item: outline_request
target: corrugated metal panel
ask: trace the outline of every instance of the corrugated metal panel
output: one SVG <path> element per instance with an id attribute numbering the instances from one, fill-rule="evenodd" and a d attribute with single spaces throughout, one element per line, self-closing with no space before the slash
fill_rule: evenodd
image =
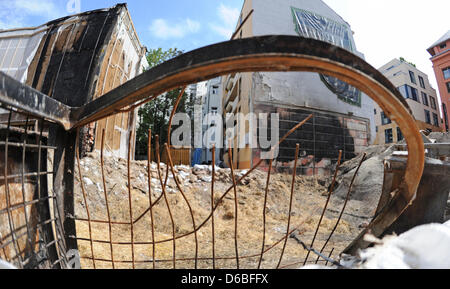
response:
<path id="1" fill-rule="evenodd" d="M 46 30 L 41 28 L 29 30 L 22 30 L 0 33 L 0 71 L 4 72 L 25 84 L 27 78 L 27 74 L 28 68 L 36 53 L 38 46 L 46 32 Z"/>

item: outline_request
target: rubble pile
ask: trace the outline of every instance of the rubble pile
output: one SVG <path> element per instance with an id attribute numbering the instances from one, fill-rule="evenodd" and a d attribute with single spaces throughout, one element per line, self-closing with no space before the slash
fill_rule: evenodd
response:
<path id="1" fill-rule="evenodd" d="M 126 160 L 113 157 L 105 157 L 104 170 L 105 174 L 106 194 L 112 222 L 121 223 L 112 225 L 112 242 L 131 242 L 131 225 L 125 225 L 130 222 L 129 195 L 131 195 L 134 241 L 139 244 L 152 241 L 149 194 L 147 161 L 130 161 L 130 193 L 128 186 L 128 166 Z M 186 200 L 188 201 L 192 209 L 196 226 L 203 223 L 211 214 L 211 206 L 212 166 L 176 166 L 174 170 L 185 197 L 180 192 L 170 169 L 167 179 L 166 194 L 175 223 L 175 236 L 179 237 L 193 232 L 192 218 Z M 109 242 L 109 232 L 107 208 L 99 153 L 92 153 L 80 161 L 81 173 L 81 181 L 77 170 L 75 184 L 75 205 L 77 221 L 77 237 L 98 240 Z M 263 236 L 263 213 L 267 171 L 256 170 L 237 184 L 238 208 L 238 244 L 240 257 L 260 255 Z M 236 217 L 233 189 L 229 190 L 232 186 L 231 169 L 215 168 L 214 203 L 219 206 L 214 215 L 215 220 L 216 264 L 219 268 L 235 268 L 234 228 Z M 265 248 L 270 249 L 264 256 L 261 268 L 275 268 L 278 262 L 283 242 L 279 241 L 286 237 L 292 175 L 281 173 L 272 173 L 268 192 L 266 216 L 266 239 Z M 327 194 L 331 181 L 330 177 L 297 176 L 295 183 L 290 230 L 296 229 L 305 240 L 311 241 L 327 198 Z M 365 216 L 358 212 L 359 200 L 354 205 L 352 200 L 326 250 L 327 254 L 334 248 L 336 254 L 341 251 L 359 234 L 362 225 L 370 220 L 370 216 Z M 161 199 L 153 208 L 156 240 L 164 240 L 171 239 L 173 235 L 170 218 L 165 200 L 162 196 L 162 190 L 157 164 L 151 163 L 151 202 Z M 344 201 L 339 197 L 333 197 L 322 221 L 316 243 L 321 246 L 335 225 Z M 209 219 L 197 233 L 199 245 L 198 257 L 211 258 L 211 223 Z M 195 258 L 195 238 L 192 234 L 176 241 L 176 258 Z M 304 248 L 289 238 L 282 264 L 291 264 L 301 261 L 306 255 Z M 172 268 L 172 242 L 164 242 L 156 246 L 156 259 L 161 260 L 158 264 L 158 268 Z M 137 263 L 139 268 L 151 268 L 152 246 L 148 244 L 135 246 L 135 258 L 146 263 Z M 131 245 L 114 245 L 114 260 L 131 261 Z M 105 243 L 94 243 L 94 254 L 96 258 L 107 260 L 111 258 L 110 246 Z M 260 257 L 242 258 L 241 268 L 256 268 Z M 90 242 L 79 240 L 79 245 L 81 257 L 91 257 Z M 178 268 L 193 268 L 194 260 L 177 262 Z M 211 268 L 212 260 L 199 261 L 199 268 Z M 112 263 L 97 261 L 96 268 L 110 268 Z M 160 172 L 164 183 L 167 169 L 166 164 L 160 164 Z M 92 268 L 93 264 L 91 260 L 82 258 L 83 268 Z M 131 268 L 130 262 L 117 263 L 116 268 Z M 237 170 L 235 174 L 236 181 L 249 171 Z M 87 208 L 91 220 L 99 220 L 103 223 L 92 222 L 89 230 Z M 81 187 L 85 187 L 86 203 Z M 228 194 L 221 198 L 228 189 Z"/>

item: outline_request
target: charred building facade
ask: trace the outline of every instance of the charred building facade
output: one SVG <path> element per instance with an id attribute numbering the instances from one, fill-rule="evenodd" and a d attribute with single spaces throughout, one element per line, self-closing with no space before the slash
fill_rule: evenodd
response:
<path id="1" fill-rule="evenodd" d="M 253 73 L 239 73 L 223 77 L 223 102 L 224 114 L 242 114 L 277 113 L 279 117 L 279 133 L 280 137 L 311 114 L 315 115 L 308 123 L 282 143 L 275 166 L 279 168 L 291 168 L 294 159 L 296 142 L 300 144 L 302 153 L 301 165 L 304 174 L 326 173 L 336 161 L 340 150 L 342 150 L 344 159 L 351 159 L 375 139 L 374 104 L 370 98 L 345 82 L 329 76 L 306 72 L 257 72 Z M 325 41 L 348 50 L 361 57 L 364 56 L 357 51 L 350 25 L 346 22 L 322 1 L 312 0 L 283 0 L 279 1 L 261 0 L 245 0 L 235 33 L 235 39 L 266 35 L 293 35 Z M 248 123 L 241 123 L 236 119 L 233 143 L 233 161 L 235 168 L 248 169 L 260 159 L 261 149 L 250 147 L 248 140 L 253 137 L 259 140 L 260 130 L 251 132 Z M 239 130 L 245 127 L 247 147 L 238 146 Z M 226 152 L 223 159 L 228 162 Z"/>
<path id="2" fill-rule="evenodd" d="M 135 30 L 129 13 L 126 4 L 120 4 L 111 8 L 92 11 L 55 20 L 38 27 L 7 30 L 0 31 L 0 70 L 28 85 L 50 96 L 67 105 L 78 108 L 126 82 L 142 72 L 148 65 L 145 55 L 147 49 L 142 46 Z M 85 127 L 79 136 L 84 152 L 100 149 L 102 133 L 105 129 L 106 140 L 105 145 L 107 151 L 115 156 L 126 157 L 128 149 L 128 139 L 130 134 L 135 131 L 137 111 L 131 111 L 118 114 Z M 131 149 L 134 153 L 134 140 Z"/>

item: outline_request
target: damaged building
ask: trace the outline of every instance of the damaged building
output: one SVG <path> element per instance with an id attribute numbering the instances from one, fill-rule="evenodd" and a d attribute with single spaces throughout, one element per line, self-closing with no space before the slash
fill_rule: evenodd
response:
<path id="1" fill-rule="evenodd" d="M 254 73 L 239 73 L 223 77 L 223 102 L 224 114 L 275 113 L 279 114 L 280 137 L 311 114 L 315 115 L 305 126 L 281 144 L 276 167 L 290 167 L 294 159 L 296 142 L 300 144 L 303 157 L 301 163 L 305 174 L 319 173 L 336 162 L 341 149 L 346 160 L 351 159 L 375 139 L 374 103 L 370 98 L 355 88 L 333 77 L 307 72 L 256 72 Z M 266 35 L 294 35 L 326 41 L 350 51 L 359 56 L 364 56 L 357 51 L 350 25 L 322 1 L 312 0 L 284 0 L 280 1 L 258 0 L 245 0 L 236 30 L 235 39 Z M 239 133 L 234 134 L 233 163 L 238 169 L 248 169 L 260 159 L 261 149 L 252 149 L 248 141 L 252 135 L 249 124 L 237 123 L 235 127 L 237 133 L 240 126 L 245 126 L 247 147 L 237 147 Z M 225 152 L 224 159 L 229 161 Z"/>
<path id="2" fill-rule="evenodd" d="M 38 27 L 7 30 L 0 31 L 0 71 L 4 72 L 25 84 L 34 88 L 50 96 L 67 105 L 74 107 L 80 107 L 126 82 L 142 72 L 149 66 L 145 57 L 146 49 L 139 40 L 126 4 L 119 4 L 111 8 L 91 11 L 54 20 Z M 108 152 L 119 157 L 127 157 L 129 134 L 135 131 L 137 116 L 137 111 L 133 110 L 129 112 L 119 113 L 85 127 L 81 133 L 81 140 L 83 152 L 87 152 L 101 148 L 102 133 L 105 128 L 106 138 L 105 147 Z M 134 156 L 135 141 L 131 141 L 131 147 Z M 0 116 L 3 122 L 9 115 L 5 114 Z M 16 119 L 11 123 L 20 122 L 25 120 Z"/>

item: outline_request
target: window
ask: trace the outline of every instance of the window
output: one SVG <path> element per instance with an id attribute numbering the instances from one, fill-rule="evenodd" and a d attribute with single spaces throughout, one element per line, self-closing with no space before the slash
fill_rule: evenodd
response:
<path id="1" fill-rule="evenodd" d="M 434 126 L 439 127 L 439 119 L 437 114 L 435 113 L 433 113 L 433 122 Z"/>
<path id="2" fill-rule="evenodd" d="M 445 80 L 450 79 L 450 67 L 446 67 L 448 68 L 443 69 L 443 73 L 444 77 Z"/>
<path id="3" fill-rule="evenodd" d="M 431 108 L 435 110 L 437 109 L 436 101 L 434 97 L 430 96 Z"/>
<path id="4" fill-rule="evenodd" d="M 401 93 L 404 98 L 408 98 L 408 92 L 407 88 L 408 86 L 406 85 L 402 85 L 404 86 L 398 87 L 399 92 Z"/>
<path id="5" fill-rule="evenodd" d="M 377 114 L 377 110 L 375 108 L 374 110 L 374 114 L 376 115 Z"/>
<path id="6" fill-rule="evenodd" d="M 420 76 L 418 76 L 419 80 L 420 86 L 425 89 L 426 88 L 425 85 L 424 79 Z"/>
<path id="7" fill-rule="evenodd" d="M 412 97 L 411 97 L 413 100 L 418 102 L 418 90 L 414 88 L 410 87 L 411 89 L 411 93 Z"/>
<path id="8" fill-rule="evenodd" d="M 404 138 L 404 137 L 400 128 L 398 126 L 397 128 L 397 141 L 399 142 L 403 140 Z"/>
<path id="9" fill-rule="evenodd" d="M 442 104 L 443 110 L 443 114 L 444 118 L 445 128 L 448 133 L 449 130 L 449 124 L 447 114 L 447 108 L 445 104 L 445 103 Z"/>
<path id="10" fill-rule="evenodd" d="M 211 93 L 215 94 L 218 94 L 218 86 L 213 86 L 213 92 Z"/>
<path id="11" fill-rule="evenodd" d="M 381 111 L 381 119 L 382 125 L 386 125 L 391 123 L 391 120 L 387 117 L 386 116 L 383 111 L 382 113 Z"/>
<path id="12" fill-rule="evenodd" d="M 450 93 L 450 82 L 447 82 L 446 84 L 448 93 Z"/>
<path id="13" fill-rule="evenodd" d="M 422 102 L 425 106 L 429 106 L 428 97 L 426 93 L 422 92 Z"/>
<path id="14" fill-rule="evenodd" d="M 386 129 L 385 132 L 385 143 L 388 144 L 393 143 L 393 130 L 391 129 Z"/>
<path id="15" fill-rule="evenodd" d="M 425 119 L 427 124 L 431 124 L 431 116 L 430 111 L 426 110 L 425 111 Z"/>
<path id="16" fill-rule="evenodd" d="M 418 84 L 416 82 L 416 79 L 414 73 L 411 71 L 409 71 L 410 78 L 412 83 L 414 84 Z"/>
<path id="17" fill-rule="evenodd" d="M 392 65 L 394 66 L 390 66 L 390 67 L 385 70 L 388 71 L 394 68 L 396 66 Z"/>
<path id="18" fill-rule="evenodd" d="M 444 43 L 440 45 L 441 50 L 442 49 L 446 48 L 446 43 Z"/>
<path id="19" fill-rule="evenodd" d="M 398 89 L 403 96 L 408 99 L 412 99 L 418 102 L 419 102 L 418 97 L 418 90 L 408 85 L 404 85 L 398 88 Z"/>

